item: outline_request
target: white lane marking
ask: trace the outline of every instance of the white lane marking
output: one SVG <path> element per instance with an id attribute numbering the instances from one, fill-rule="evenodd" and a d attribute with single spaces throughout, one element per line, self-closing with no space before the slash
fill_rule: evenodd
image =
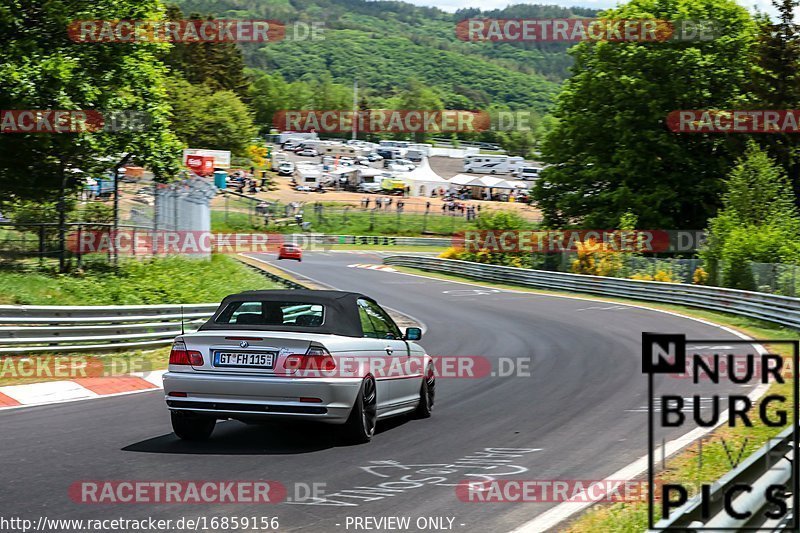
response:
<path id="1" fill-rule="evenodd" d="M 465 290 L 461 289 L 459 290 L 450 290 L 442 291 L 443 294 L 447 294 L 451 296 L 465 296 L 488 295 L 503 292 L 499 290 L 473 289 L 467 289 Z"/>
<path id="2" fill-rule="evenodd" d="M 614 305 L 612 306 L 605 306 L 607 307 L 599 306 L 594 306 L 578 309 L 576 311 L 600 310 L 624 310 L 627 308 L 622 305 Z"/>

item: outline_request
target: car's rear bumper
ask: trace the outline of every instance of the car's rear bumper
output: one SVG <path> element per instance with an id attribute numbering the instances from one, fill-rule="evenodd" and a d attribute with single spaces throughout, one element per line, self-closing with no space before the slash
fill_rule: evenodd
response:
<path id="1" fill-rule="evenodd" d="M 361 378 L 301 378 L 168 372 L 163 379 L 167 405 L 170 410 L 188 411 L 220 418 L 246 418 L 251 419 L 288 418 L 310 420 L 332 423 L 344 423 L 349 416 L 361 385 Z M 172 396 L 174 392 L 186 393 L 180 397 Z M 307 399 L 319 399 L 319 402 L 312 402 Z"/>

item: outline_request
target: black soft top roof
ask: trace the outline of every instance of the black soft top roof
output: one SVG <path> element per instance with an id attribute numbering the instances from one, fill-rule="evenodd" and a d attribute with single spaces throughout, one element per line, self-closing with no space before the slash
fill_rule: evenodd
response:
<path id="1" fill-rule="evenodd" d="M 358 299 L 374 300 L 367 296 L 359 293 L 329 290 L 313 290 L 300 289 L 296 290 L 263 290 L 247 291 L 227 296 L 222 301 L 212 317 L 200 327 L 198 331 L 225 330 L 247 330 L 301 332 L 320 334 L 330 334 L 357 337 L 363 336 L 357 304 Z M 324 323 L 319 326 L 271 325 L 232 324 L 215 322 L 218 316 L 232 303 L 253 301 L 319 304 L 324 306 Z"/>

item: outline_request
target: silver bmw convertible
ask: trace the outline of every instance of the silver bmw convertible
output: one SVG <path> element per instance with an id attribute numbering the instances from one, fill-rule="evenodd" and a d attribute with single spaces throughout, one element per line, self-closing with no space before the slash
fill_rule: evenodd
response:
<path id="1" fill-rule="evenodd" d="M 250 422 L 275 418 L 316 421 L 340 425 L 347 441 L 361 443 L 371 441 L 378 419 L 412 413 L 422 418 L 430 417 L 435 395 L 435 373 L 432 358 L 415 342 L 421 338 L 421 329 L 410 327 L 402 332 L 387 312 L 371 297 L 352 292 L 307 290 L 266 290 L 244 292 L 226 297 L 210 319 L 195 332 L 180 335 L 175 339 L 170 355 L 168 372 L 164 376 L 164 390 L 175 434 L 182 439 L 201 440 L 210 436 L 218 419 L 232 419 Z"/>

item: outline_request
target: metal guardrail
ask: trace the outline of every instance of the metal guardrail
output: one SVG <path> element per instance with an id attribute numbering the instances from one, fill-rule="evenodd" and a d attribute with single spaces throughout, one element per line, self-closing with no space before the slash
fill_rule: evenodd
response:
<path id="1" fill-rule="evenodd" d="M 166 345 L 181 332 L 181 323 L 183 319 L 185 330 L 191 330 L 214 313 L 219 304 L 209 304 L 134 306 L 0 306 L 0 354 L 76 352 L 125 348 L 140 348 Z"/>
<path id="2" fill-rule="evenodd" d="M 654 525 L 654 531 L 664 530 L 683 531 L 694 528 L 712 529 L 716 528 L 734 530 L 742 528 L 757 528 L 764 531 L 783 531 L 788 516 L 773 520 L 767 519 L 763 511 L 772 505 L 765 498 L 767 486 L 776 485 L 785 486 L 788 494 L 792 492 L 791 482 L 794 441 L 794 429 L 789 427 L 751 455 L 739 465 L 711 485 L 708 501 L 708 519 L 703 520 L 703 501 L 699 495 L 694 497 L 681 507 L 670 514 L 670 518 L 661 520 Z M 753 487 L 749 493 L 742 492 L 735 500 L 735 508 L 752 512 L 749 517 L 736 519 L 724 511 L 725 494 L 727 490 L 740 483 Z M 790 513 L 796 513 L 798 509 L 792 509 Z"/>
<path id="3" fill-rule="evenodd" d="M 681 305 L 728 313 L 768 321 L 800 330 L 800 298 L 717 287 L 625 279 L 535 270 L 477 263 L 464 261 L 414 256 L 393 255 L 383 258 L 385 264 L 410 267 L 468 277 L 473 279 L 498 283 L 509 283 L 530 287 L 575 292 L 579 292 Z"/>
<path id="4" fill-rule="evenodd" d="M 97 351 L 137 348 L 149 348 L 167 345 L 183 330 L 192 332 L 218 308 L 218 303 L 202 304 L 131 306 L 24 306 L 0 305 L 0 355 Z M 262 275 L 291 289 L 304 289 L 303 285 L 266 271 L 255 269 Z"/>

